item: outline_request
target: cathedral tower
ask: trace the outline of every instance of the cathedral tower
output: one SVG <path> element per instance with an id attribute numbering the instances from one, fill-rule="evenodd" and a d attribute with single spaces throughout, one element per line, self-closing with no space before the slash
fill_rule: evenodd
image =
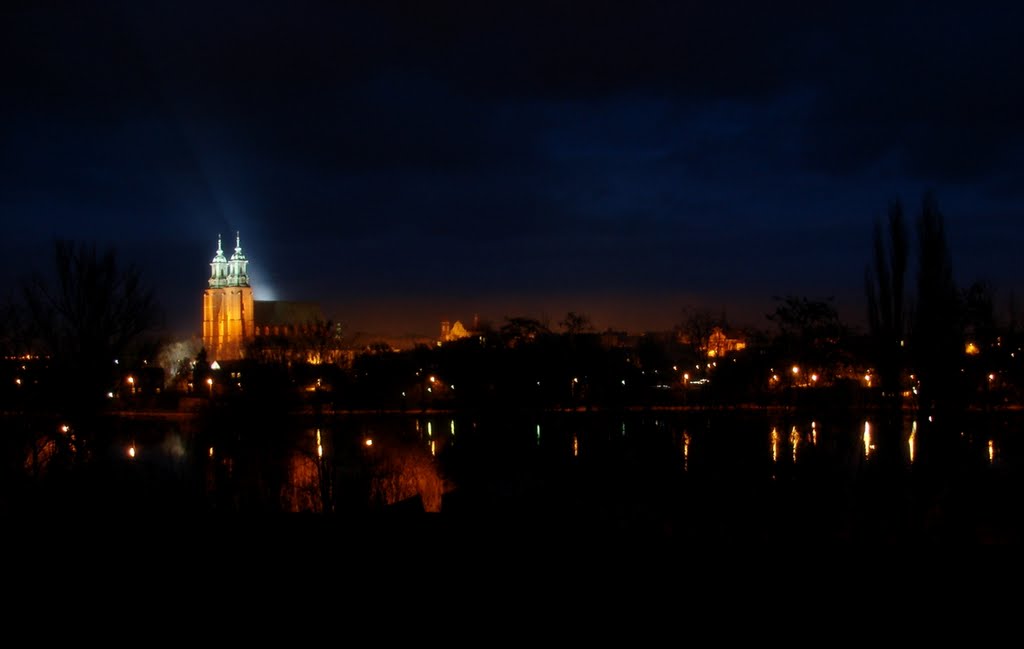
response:
<path id="1" fill-rule="evenodd" d="M 254 333 L 254 310 L 252 289 L 249 284 L 247 272 L 247 262 L 240 245 L 240 237 L 236 232 L 236 246 L 230 259 L 225 258 L 219 235 L 217 250 L 211 264 L 211 273 L 203 300 L 203 344 L 211 361 L 239 360 L 243 357 L 246 343 L 252 340 Z"/>

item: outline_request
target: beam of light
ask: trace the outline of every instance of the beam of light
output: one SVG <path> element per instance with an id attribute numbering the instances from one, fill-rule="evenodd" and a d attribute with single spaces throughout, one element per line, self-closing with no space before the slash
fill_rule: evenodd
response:
<path id="1" fill-rule="evenodd" d="M 318 458 L 323 458 L 323 450 L 321 434 L 321 430 L 318 428 L 316 431 L 316 436 L 317 452 Z"/>
<path id="2" fill-rule="evenodd" d="M 817 443 L 817 435 L 816 422 L 812 421 L 811 424 L 811 432 L 812 443 L 815 447 Z"/>
<path id="3" fill-rule="evenodd" d="M 994 457 L 995 451 L 994 444 L 994 440 L 990 439 L 988 442 L 988 457 L 990 464 L 994 463 Z"/>
<path id="4" fill-rule="evenodd" d="M 536 441 L 538 446 L 540 445 L 541 439 L 541 428 L 540 424 L 536 424 Z"/>
<path id="5" fill-rule="evenodd" d="M 134 459 L 136 456 L 136 449 L 134 445 L 135 444 L 133 444 L 129 446 L 127 453 L 129 458 Z"/>
<path id="6" fill-rule="evenodd" d="M 427 427 L 427 435 L 428 437 L 432 437 L 432 422 L 428 420 Z M 429 392 L 429 387 L 428 390 Z"/>
<path id="7" fill-rule="evenodd" d="M 773 463 L 777 462 L 778 454 L 778 448 L 780 437 L 776 427 L 773 427 L 771 431 L 770 437 L 771 443 L 772 459 Z"/>
<path id="8" fill-rule="evenodd" d="M 279 299 L 280 294 L 274 282 L 268 273 L 263 272 L 262 261 L 258 258 L 254 261 L 252 258 L 247 260 L 248 263 L 246 269 L 253 295 L 253 300 L 266 301 L 275 301 Z"/>
<path id="9" fill-rule="evenodd" d="M 432 456 L 436 456 L 436 440 L 432 439 L 430 442 L 430 451 Z"/>
<path id="10" fill-rule="evenodd" d="M 865 458 L 869 457 L 870 453 L 874 446 L 871 442 L 871 427 L 869 421 L 865 421 L 864 429 L 862 439 L 863 437 L 863 441 Z"/>
<path id="11" fill-rule="evenodd" d="M 798 431 L 796 426 L 793 426 L 789 437 L 789 440 L 792 446 L 792 459 L 794 463 L 797 461 L 797 454 L 798 448 L 800 441 L 800 435 Z"/>
<path id="12" fill-rule="evenodd" d="M 578 458 L 579 450 L 578 437 L 574 432 L 573 439 L 573 456 Z"/>
<path id="13" fill-rule="evenodd" d="M 450 419 L 450 435 L 454 437 L 455 435 L 455 423 L 454 419 Z"/>

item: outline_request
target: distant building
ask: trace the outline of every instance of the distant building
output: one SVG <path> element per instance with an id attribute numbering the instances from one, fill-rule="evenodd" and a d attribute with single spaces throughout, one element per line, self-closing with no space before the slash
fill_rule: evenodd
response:
<path id="1" fill-rule="evenodd" d="M 453 324 L 448 321 L 441 321 L 441 329 L 440 342 L 450 342 L 469 337 L 474 334 L 465 328 L 461 321 L 457 321 Z"/>
<path id="2" fill-rule="evenodd" d="M 247 262 L 240 245 L 240 238 L 236 233 L 236 246 L 230 259 L 225 258 L 219 235 L 216 253 L 211 263 L 211 274 L 203 298 L 203 312 L 202 341 L 210 360 L 236 360 L 243 357 L 246 343 L 253 338 L 255 323 L 253 294 L 247 275 Z"/>
<path id="3" fill-rule="evenodd" d="M 313 364 L 331 363 L 336 364 L 346 364 L 352 362 L 352 350 L 342 349 L 341 329 L 337 325 L 325 319 L 319 303 L 288 301 L 255 301 L 256 324 L 254 341 L 246 350 L 255 357 L 273 361 L 295 361 Z"/>
<path id="4" fill-rule="evenodd" d="M 280 301 L 254 301 L 254 310 L 256 326 L 255 332 L 257 336 L 289 336 L 294 335 L 316 324 L 325 322 L 320 305 L 314 302 Z"/>
<path id="5" fill-rule="evenodd" d="M 319 305 L 311 302 L 277 301 L 255 301 L 247 270 L 248 261 L 240 245 L 240 237 L 236 233 L 236 246 L 230 258 L 225 257 L 219 235 L 216 253 L 211 263 L 211 273 L 203 299 L 202 341 L 210 361 L 226 362 L 240 360 L 253 350 L 254 342 L 259 341 L 258 349 L 263 356 L 288 352 L 288 356 L 310 356 L 309 348 L 314 348 L 312 362 L 325 362 L 337 355 L 331 343 L 334 333 L 324 318 Z"/>
<path id="6" fill-rule="evenodd" d="M 708 358 L 721 358 L 732 352 L 736 352 L 745 349 L 746 343 L 740 335 L 733 333 L 728 333 L 719 327 L 715 327 L 708 337 L 706 345 L 706 350 Z"/>

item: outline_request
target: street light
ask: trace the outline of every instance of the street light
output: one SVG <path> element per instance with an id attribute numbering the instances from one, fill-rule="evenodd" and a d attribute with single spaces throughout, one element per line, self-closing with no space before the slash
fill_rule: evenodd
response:
<path id="1" fill-rule="evenodd" d="M 207 384 L 208 384 L 210 397 L 212 398 L 213 394 L 213 382 L 214 384 L 212 377 L 208 377 L 206 380 Z"/>

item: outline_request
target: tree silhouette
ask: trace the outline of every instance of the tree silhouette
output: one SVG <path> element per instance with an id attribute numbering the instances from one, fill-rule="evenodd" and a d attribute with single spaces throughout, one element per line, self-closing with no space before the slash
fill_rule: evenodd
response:
<path id="1" fill-rule="evenodd" d="M 952 262 L 946 238 L 943 216 L 933 195 L 925 194 L 918 223 L 919 243 L 919 270 L 917 280 L 917 303 L 914 315 L 911 343 L 911 355 L 920 380 L 919 401 L 922 412 L 948 411 L 956 407 L 962 392 L 958 390 L 963 343 L 962 310 L 959 292 L 954 282 Z"/>
<path id="2" fill-rule="evenodd" d="M 777 362 L 795 363 L 828 373 L 834 369 L 841 357 L 841 342 L 846 335 L 846 328 L 840 319 L 832 298 L 814 299 L 789 295 L 784 297 L 775 297 L 777 304 L 775 311 L 766 315 L 767 319 L 775 323 L 777 332 L 773 345 Z"/>
<path id="3" fill-rule="evenodd" d="M 54 246 L 55 280 L 49 283 L 38 271 L 22 284 L 28 319 L 29 333 L 42 352 L 51 357 L 55 370 L 54 394 L 56 403 L 70 414 L 88 413 L 98 407 L 117 379 L 120 364 L 147 332 L 159 323 L 160 314 L 152 290 L 145 286 L 138 268 L 120 265 L 113 248 L 98 254 L 94 245 L 57 240 Z"/>
<path id="4" fill-rule="evenodd" d="M 569 311 L 564 319 L 559 324 L 570 336 L 593 331 L 593 327 L 589 316 L 585 314 L 580 314 L 573 311 Z"/>
<path id="5" fill-rule="evenodd" d="M 974 353 L 968 356 L 964 345 L 963 387 L 980 400 L 977 405 L 990 406 L 994 404 L 992 391 L 994 376 L 993 371 L 1003 371 L 1003 354 L 999 353 L 1004 332 L 1008 345 L 1010 340 L 1009 329 L 1003 329 L 997 324 L 995 312 L 994 290 L 987 281 L 977 280 L 962 292 L 963 322 L 964 341 L 974 344 Z"/>
<path id="6" fill-rule="evenodd" d="M 901 202 L 895 201 L 890 206 L 888 214 L 888 227 L 885 231 L 880 221 L 875 221 L 873 243 L 873 266 L 868 266 L 865 272 L 865 282 L 872 361 L 878 375 L 881 392 L 885 401 L 898 405 L 902 394 L 903 349 L 906 335 L 905 277 L 908 263 L 909 241 Z M 888 241 L 884 238 L 887 231 Z"/>
<path id="7" fill-rule="evenodd" d="M 681 342 L 689 346 L 693 360 L 700 360 L 706 358 L 708 341 L 710 337 L 716 328 L 724 329 L 728 327 L 724 312 L 716 317 L 709 309 L 686 307 L 683 311 L 683 320 L 676 325 L 675 329 L 677 336 Z"/>
<path id="8" fill-rule="evenodd" d="M 500 329 L 500 336 L 507 346 L 511 347 L 532 342 L 551 333 L 548 327 L 539 320 L 525 316 L 506 317 L 506 321 Z"/>

